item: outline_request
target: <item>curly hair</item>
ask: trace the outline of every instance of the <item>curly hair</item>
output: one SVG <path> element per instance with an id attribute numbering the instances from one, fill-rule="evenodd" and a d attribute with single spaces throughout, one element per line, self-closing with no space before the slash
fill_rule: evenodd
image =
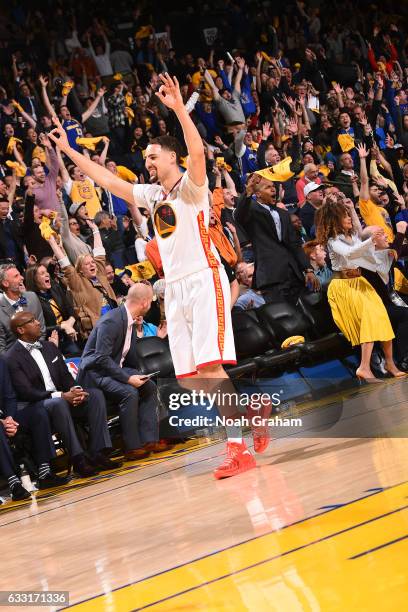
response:
<path id="1" fill-rule="evenodd" d="M 350 216 L 349 210 L 342 200 L 334 195 L 326 198 L 320 208 L 316 210 L 315 217 L 316 238 L 319 244 L 326 246 L 329 239 L 345 233 L 342 223 L 345 216 Z"/>

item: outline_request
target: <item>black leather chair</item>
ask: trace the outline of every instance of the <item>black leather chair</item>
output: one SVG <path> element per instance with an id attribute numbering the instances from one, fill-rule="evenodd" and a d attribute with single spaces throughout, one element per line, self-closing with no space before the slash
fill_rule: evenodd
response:
<path id="1" fill-rule="evenodd" d="M 156 336 L 142 338 L 135 343 L 136 349 L 132 357 L 135 367 L 138 367 L 143 374 L 159 371 L 160 373 L 159 378 L 174 378 L 175 374 L 170 351 L 166 341 Z"/>
<path id="2" fill-rule="evenodd" d="M 305 294 L 300 297 L 298 304 L 304 315 L 312 324 L 311 334 L 314 333 L 316 338 L 332 333 L 340 333 L 333 319 L 329 303 L 328 302 L 327 293 L 323 292 L 315 292 L 313 293 Z"/>
<path id="3" fill-rule="evenodd" d="M 351 346 L 340 333 L 336 332 L 326 334 L 321 337 L 318 324 L 312 322 L 312 318 L 306 316 L 300 307 L 296 307 L 284 302 L 266 304 L 256 310 L 259 321 L 270 336 L 276 347 L 280 347 L 283 341 L 290 336 L 302 335 L 306 342 L 296 345 L 302 356 L 301 365 L 327 360 L 334 357 L 339 358 L 352 352 Z"/>
<path id="4" fill-rule="evenodd" d="M 277 348 L 268 332 L 258 321 L 256 315 L 256 310 L 249 310 L 247 311 L 238 311 L 232 313 L 232 320 L 235 344 L 238 360 L 238 364 L 254 363 L 258 374 L 261 372 L 270 372 L 274 370 L 282 371 L 293 366 L 297 363 L 300 354 L 298 348 L 291 348 L 287 350 L 282 350 Z"/>

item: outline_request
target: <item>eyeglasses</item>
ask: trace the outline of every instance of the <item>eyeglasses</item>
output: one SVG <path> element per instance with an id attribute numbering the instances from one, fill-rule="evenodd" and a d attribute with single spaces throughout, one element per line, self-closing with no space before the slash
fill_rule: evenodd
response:
<path id="1" fill-rule="evenodd" d="M 35 319 L 37 318 L 33 317 L 32 318 L 25 322 L 19 325 L 19 327 L 22 327 L 35 321 L 37 320 Z"/>

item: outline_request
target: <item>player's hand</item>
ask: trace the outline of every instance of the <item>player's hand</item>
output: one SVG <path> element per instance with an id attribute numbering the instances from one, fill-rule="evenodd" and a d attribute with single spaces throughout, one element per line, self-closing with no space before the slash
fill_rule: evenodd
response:
<path id="1" fill-rule="evenodd" d="M 56 115 L 52 117 L 53 124 L 57 126 L 48 134 L 49 139 L 53 141 L 60 150 L 66 153 L 70 150 L 69 142 L 65 131 Z"/>
<path id="2" fill-rule="evenodd" d="M 156 95 L 165 106 L 175 111 L 178 109 L 184 108 L 184 103 L 182 98 L 178 81 L 176 77 L 172 77 L 167 73 L 163 74 L 160 74 L 159 77 L 162 82 L 162 84 L 159 89 L 156 93 Z"/>

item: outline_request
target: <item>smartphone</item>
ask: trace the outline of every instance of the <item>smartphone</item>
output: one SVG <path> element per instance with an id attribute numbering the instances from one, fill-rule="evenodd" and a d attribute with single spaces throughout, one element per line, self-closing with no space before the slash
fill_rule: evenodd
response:
<path id="1" fill-rule="evenodd" d="M 160 374 L 160 371 L 156 371 L 145 375 L 141 375 L 141 378 L 145 379 L 149 379 Z"/>

